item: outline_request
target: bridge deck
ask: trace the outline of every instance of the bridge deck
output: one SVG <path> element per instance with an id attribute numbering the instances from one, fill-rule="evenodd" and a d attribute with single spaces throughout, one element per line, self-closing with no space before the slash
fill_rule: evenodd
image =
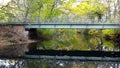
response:
<path id="1" fill-rule="evenodd" d="M 120 24 L 118 23 L 97 23 L 91 24 L 93 23 L 85 24 L 80 23 L 82 24 L 77 23 L 79 24 L 73 23 L 66 23 L 68 24 L 64 23 L 36 23 L 28 24 L 30 23 L 27 24 L 23 23 L 25 24 L 21 23 L 19 23 L 13 24 L 15 23 L 10 23 L 8 24 L 0 24 L 0 26 L 10 26 L 8 25 L 17 26 L 24 26 L 26 28 L 89 28 L 87 29 L 92 28 L 100 29 L 107 28 L 120 28 Z"/>
<path id="2" fill-rule="evenodd" d="M 73 16 L 69 16 L 61 15 L 63 16 L 52 17 L 54 18 L 42 20 L 40 17 L 41 16 L 34 16 L 36 17 L 32 16 L 28 16 L 27 18 L 23 16 L 18 16 L 15 18 L 10 18 L 10 20 L 5 20 L 7 21 L 0 22 L 3 26 L 3 24 L 10 25 L 24 25 L 26 29 L 27 28 L 95 28 L 99 29 L 104 28 L 120 28 L 120 17 L 118 16 L 115 17 L 117 18 L 111 17 L 112 18 L 107 18 L 104 16 L 103 15 L 102 19 L 98 19 L 96 16 L 95 18 L 90 16 L 77 16 L 79 17 Z"/>
<path id="3" fill-rule="evenodd" d="M 25 28 L 89 28 L 87 29 L 92 28 L 100 29 L 107 28 L 120 28 L 120 24 L 34 24 L 30 25 L 26 25 Z"/>
<path id="4" fill-rule="evenodd" d="M 119 16 L 118 18 L 113 18 L 107 19 L 107 18 L 103 16 L 103 18 L 99 20 L 100 19 L 95 18 L 91 18 L 88 16 L 84 16 L 76 17 L 64 16 L 64 15 L 62 16 L 54 17 L 50 19 L 47 19 L 43 21 L 41 19 L 38 15 L 38 17 L 34 17 L 28 16 L 27 19 L 24 17 L 18 16 L 18 18 L 11 18 L 10 20 L 2 22 L 1 23 L 0 25 L 14 25 L 19 26 L 17 25 L 25 26 L 25 28 L 95 28 L 99 29 L 106 28 L 120 28 L 120 20 Z"/>

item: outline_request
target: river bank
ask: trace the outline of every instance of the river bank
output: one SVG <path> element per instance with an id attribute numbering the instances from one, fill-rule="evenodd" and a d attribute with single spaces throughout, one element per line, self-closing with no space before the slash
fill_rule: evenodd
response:
<path id="1" fill-rule="evenodd" d="M 4 27 L 0 27 L 0 46 L 11 45 L 21 44 L 25 44 L 37 42 L 38 41 L 32 40 L 31 41 L 28 37 L 28 31 L 25 31 L 24 27 L 20 26 L 2 26 Z"/>

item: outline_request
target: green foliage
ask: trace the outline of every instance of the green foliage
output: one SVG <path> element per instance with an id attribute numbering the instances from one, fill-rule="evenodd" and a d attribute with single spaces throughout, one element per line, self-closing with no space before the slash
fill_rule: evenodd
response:
<path id="1" fill-rule="evenodd" d="M 115 47 L 115 46 L 113 42 L 111 41 L 104 40 L 104 41 L 103 45 L 107 47 L 108 49 L 108 50 L 116 48 Z"/>
<path id="2" fill-rule="evenodd" d="M 99 2 L 96 0 L 95 0 L 93 4 L 92 4 L 90 9 L 88 13 L 90 15 L 97 15 L 99 14 L 104 15 L 108 10 L 108 6 Z"/>
<path id="3" fill-rule="evenodd" d="M 47 29 L 50 30 L 46 32 L 53 31 L 50 33 L 54 36 L 50 36 L 53 38 L 49 41 L 45 41 L 38 45 L 38 49 L 45 49 L 43 48 L 48 49 L 50 49 L 57 50 L 55 49 L 60 50 L 96 50 L 100 44 L 99 42 L 101 42 L 101 36 L 103 40 L 102 39 L 103 44 L 101 45 L 107 47 L 107 50 L 111 50 L 111 49 L 115 48 L 115 45 L 113 41 L 106 40 L 104 37 L 107 35 L 114 37 L 114 32 L 117 30 L 111 29 L 106 29 L 102 30 L 102 34 L 103 32 L 102 37 L 100 31 L 101 30 L 93 29 L 88 30 L 84 29 L 86 30 L 81 29 L 83 30 L 77 29 L 79 30 L 75 29 L 55 29 L 57 30 L 53 29 Z M 47 30 L 43 30 L 43 32 L 45 31 Z M 46 34 L 47 36 L 47 33 Z"/>
<path id="4" fill-rule="evenodd" d="M 69 10 L 70 15 L 72 13 L 76 15 L 82 15 L 87 16 L 85 15 L 89 16 L 93 15 L 91 16 L 97 16 L 98 14 L 103 15 L 108 11 L 108 6 L 99 2 L 100 1 L 94 0 L 95 1 L 91 0 L 93 1 L 89 0 L 86 1 L 82 2 L 81 1 L 78 5 L 74 5 L 77 4 L 75 0 L 74 1 L 72 0 L 68 0 L 70 1 L 62 5 L 62 8 L 66 9 L 64 10 Z"/>
<path id="5" fill-rule="evenodd" d="M 14 0 L 10 1 L 7 5 L 2 5 L 4 6 L 0 7 L 0 20 L 7 21 L 11 20 L 11 18 L 15 18 L 17 16 L 15 15 L 20 15 L 21 17 L 21 15 L 26 17 L 26 19 L 30 16 L 34 17 L 33 18 L 32 20 L 36 20 L 37 18 L 36 17 L 40 16 L 42 22 L 43 21 L 46 19 L 50 19 L 56 16 L 60 16 L 59 15 L 64 13 L 59 9 L 58 9 L 57 5 L 59 3 L 55 0 L 22 0 L 24 1 L 20 0 Z"/>
<path id="6" fill-rule="evenodd" d="M 42 43 L 38 44 L 37 50 L 38 49 L 42 50 L 43 49 L 49 49 L 47 50 L 55 49 L 54 46 L 52 46 L 55 40 L 54 41 L 52 40 L 48 41 L 43 41 Z"/>
<path id="7" fill-rule="evenodd" d="M 95 34 L 99 34 L 98 30 L 94 29 L 90 29 L 88 33 L 91 35 Z"/>
<path id="8" fill-rule="evenodd" d="M 37 19 L 33 17 L 40 16 L 41 20 L 41 21 L 45 21 L 46 19 L 50 19 L 50 20 L 55 17 L 59 17 L 61 15 L 68 14 L 66 15 L 73 14 L 77 16 L 81 16 L 80 15 L 84 16 L 88 15 L 86 16 L 90 15 L 89 16 L 93 15 L 94 16 L 103 15 L 108 11 L 108 7 L 104 4 L 100 3 L 99 1 L 95 0 L 91 2 L 91 0 L 86 1 L 82 2 L 81 2 L 78 4 L 77 0 L 70 0 L 66 1 L 62 0 L 58 1 L 60 0 L 26 0 L 22 2 L 21 0 L 13 0 L 5 6 L 2 6 L 4 7 L 0 9 L 0 14 L 1 16 L 0 19 L 4 19 L 9 20 L 7 19 L 12 20 L 8 18 L 11 18 L 12 15 L 13 19 L 16 15 L 25 15 L 27 17 L 31 16 L 34 18 L 31 20 L 35 20 Z M 3 11 L 1 15 L 1 11 L 1 10 Z M 76 4 L 78 5 L 75 5 Z M 69 12 L 66 12 L 67 11 Z M 2 15 L 3 14 L 5 15 Z"/>
<path id="9" fill-rule="evenodd" d="M 43 33 L 41 34 L 52 36 L 53 35 L 53 31 L 55 30 L 45 29 L 37 29 L 37 31 Z"/>
<path id="10" fill-rule="evenodd" d="M 55 30 L 54 30 L 53 34 L 55 34 L 51 37 L 53 38 L 49 41 L 45 41 L 38 45 L 38 49 L 42 49 L 46 48 L 47 49 L 52 49 L 55 50 L 53 49 L 57 50 L 55 49 L 60 50 L 87 50 L 90 48 L 86 45 L 88 44 L 83 42 L 84 40 L 83 41 L 82 36 L 77 33 L 77 29 L 71 29 L 73 30 L 69 29 L 57 29 Z M 49 29 L 51 31 L 54 29 Z"/>
<path id="11" fill-rule="evenodd" d="M 30 6 L 28 6 L 29 8 L 29 15 L 34 17 L 35 16 L 40 16 L 41 20 L 42 21 L 46 20 L 44 19 L 52 18 L 61 14 L 62 13 L 64 13 L 56 7 L 57 5 L 57 1 L 55 0 L 35 0 L 31 1 L 32 5 L 31 3 Z M 27 0 L 28 2 L 30 1 L 28 0 Z M 29 5 L 29 4 L 28 4 L 28 5 Z"/>
<path id="12" fill-rule="evenodd" d="M 5 18 L 5 14 L 0 12 L 0 21 L 4 19 Z"/>
<path id="13" fill-rule="evenodd" d="M 38 49 L 43 49 L 58 50 L 94 50 L 99 49 L 99 45 L 107 47 L 107 51 L 108 49 L 109 51 L 115 48 L 117 44 L 114 43 L 114 40 L 111 39 L 114 39 L 114 33 L 115 35 L 117 30 L 111 29 L 105 29 L 101 30 L 93 29 L 86 29 L 88 30 L 84 29 L 39 29 L 37 30 L 41 32 L 45 35 L 47 35 L 51 36 L 51 39 L 46 41 L 41 42 L 43 43 L 38 44 Z M 105 38 L 106 36 L 110 36 L 112 38 L 110 38 L 111 40 L 110 41 Z M 103 44 L 99 43 L 102 42 L 103 42 Z"/>
<path id="14" fill-rule="evenodd" d="M 103 30 L 102 31 L 103 35 L 107 35 L 112 36 L 117 32 L 113 29 L 105 29 Z"/>
<path id="15" fill-rule="evenodd" d="M 0 8 L 0 21 L 4 22 L 8 22 L 12 20 L 12 18 L 15 18 L 16 12 L 18 12 L 19 11 L 15 5 L 14 1 L 12 1 L 8 2 L 6 5 L 2 5 Z"/>

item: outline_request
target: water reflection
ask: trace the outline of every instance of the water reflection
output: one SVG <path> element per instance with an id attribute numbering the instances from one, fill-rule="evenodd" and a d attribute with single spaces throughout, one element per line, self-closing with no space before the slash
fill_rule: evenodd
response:
<path id="1" fill-rule="evenodd" d="M 96 35 L 98 34 L 91 36 L 93 35 L 88 35 L 87 30 L 81 30 L 79 29 L 76 33 L 76 29 L 63 31 L 66 29 L 61 30 L 57 29 L 60 31 L 55 30 L 57 31 L 53 32 L 51 36 L 49 37 L 52 37 L 51 40 L 44 41 L 39 43 L 26 44 L 18 45 L 12 45 L 0 47 L 0 55 L 9 56 L 24 56 L 26 51 L 27 53 L 30 49 L 31 51 L 34 50 L 39 50 L 43 49 L 44 50 L 50 49 L 57 50 L 55 49 L 60 50 L 98 50 L 96 49 L 100 50 L 104 50 L 103 49 L 99 49 L 101 48 L 101 44 L 106 46 L 107 46 L 107 50 L 109 51 L 109 50 L 111 51 L 116 50 L 119 48 L 114 48 L 114 44 L 108 41 L 107 41 L 102 37 L 103 44 L 101 41 L 101 39 L 99 35 Z M 88 62 L 76 60 L 68 60 L 70 61 L 64 60 L 55 60 L 57 59 L 51 60 L 45 59 L 29 60 L 31 59 L 23 60 L 24 59 L 14 60 L 7 59 L 5 60 L 0 60 L 0 68 L 120 68 L 120 62 L 94 62 L 96 61 L 92 62 Z M 106 47 L 102 47 L 105 49 L 106 51 Z M 97 45 L 99 45 L 100 43 L 100 46 Z"/>
<path id="2" fill-rule="evenodd" d="M 7 45 L 0 48 L 0 55 L 5 56 L 16 56 L 14 57 L 19 56 L 23 56 L 24 55 L 27 50 L 28 52 L 28 44 L 22 44 L 20 45 Z"/>
<path id="3" fill-rule="evenodd" d="M 102 30 L 98 29 L 41 29 L 41 30 L 39 29 L 38 33 L 44 31 L 42 32 L 46 31 L 44 34 L 43 32 L 44 36 L 49 36 L 52 38 L 49 40 L 45 40 L 42 42 L 37 44 L 37 49 L 41 50 L 41 49 L 45 50 L 46 49 L 61 50 L 97 50 L 104 51 L 102 50 L 107 51 L 119 51 L 119 47 L 117 47 L 117 43 L 118 45 L 119 43 L 120 42 L 116 43 L 112 40 L 115 40 L 113 39 L 115 34 L 115 31 L 118 31 L 114 29 L 109 30 L 111 29 L 106 30 L 108 29 L 105 30 L 101 29 Z M 117 39 L 118 41 L 118 37 L 114 37 Z M 106 36 L 110 36 L 109 38 Z"/>
<path id="4" fill-rule="evenodd" d="M 119 52 L 119 48 L 116 47 L 116 49 L 114 43 L 110 41 L 105 40 L 105 38 L 103 37 L 101 37 L 100 32 L 102 31 L 95 29 L 91 30 L 87 29 L 43 29 L 40 30 L 39 28 L 40 32 L 41 30 L 43 31 L 44 34 L 42 35 L 43 37 L 47 35 L 48 37 L 49 35 L 49 40 L 44 40 L 42 39 L 42 41 L 43 42 L 40 42 L 28 44 L 17 45 L 16 43 L 16 45 L 0 46 L 0 55 L 11 56 L 24 56 L 25 52 L 28 52 L 29 50 L 33 51 L 31 50 L 99 50 L 110 51 L 114 51 L 118 50 Z M 105 35 L 106 35 L 106 33 L 102 34 Z M 114 33 L 109 33 L 111 34 L 115 33 L 113 32 Z M 107 39 L 109 39 L 108 37 Z M 39 32 L 38 33 L 39 35 Z M 41 37 L 40 38 L 41 40 Z"/>
<path id="5" fill-rule="evenodd" d="M 120 62 L 86 62 L 75 60 L 68 60 L 70 61 L 64 60 L 54 60 L 56 59 L 52 60 L 45 59 L 33 60 L 29 60 L 31 59 L 25 60 L 10 60 L 6 59 L 8 60 L 0 60 L 0 68 L 120 68 Z"/>

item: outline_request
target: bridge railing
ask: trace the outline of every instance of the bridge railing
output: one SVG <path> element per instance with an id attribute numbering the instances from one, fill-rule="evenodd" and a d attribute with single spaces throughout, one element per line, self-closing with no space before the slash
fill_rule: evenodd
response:
<path id="1" fill-rule="evenodd" d="M 104 17 L 103 17 L 100 19 L 98 19 L 97 17 L 91 18 L 93 17 L 89 18 L 91 17 L 86 17 L 80 16 L 82 17 L 78 16 L 80 17 L 74 17 L 66 16 L 68 17 L 64 16 L 54 17 L 49 19 L 45 19 L 43 20 L 38 16 L 34 17 L 30 16 L 26 18 L 22 16 L 20 16 L 13 18 L 9 18 L 8 20 L 4 21 L 0 21 L 0 24 L 6 23 L 7 24 L 119 24 L 120 22 L 120 17 L 108 19 Z"/>

